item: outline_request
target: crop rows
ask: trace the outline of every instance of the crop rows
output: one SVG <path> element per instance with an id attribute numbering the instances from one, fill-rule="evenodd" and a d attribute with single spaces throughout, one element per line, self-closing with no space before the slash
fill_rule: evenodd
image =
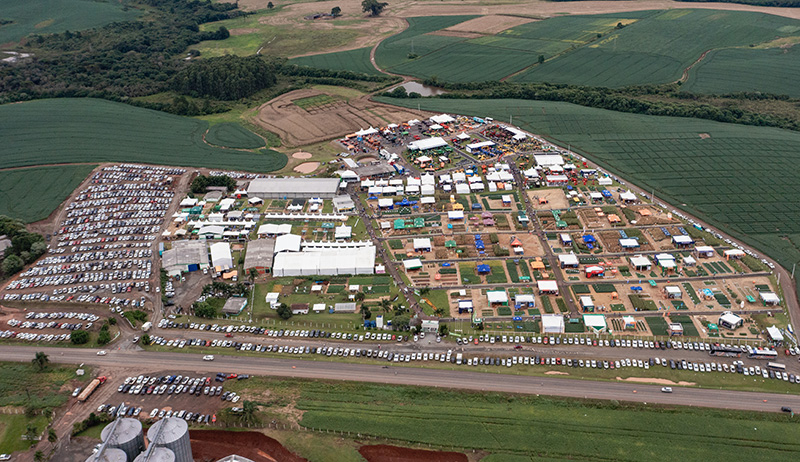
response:
<path id="1" fill-rule="evenodd" d="M 306 56 L 293 59 L 289 61 L 294 64 L 323 69 L 338 70 L 343 70 L 373 75 L 383 75 L 370 63 L 370 53 L 371 47 L 357 49 L 338 52 Z"/>
<path id="2" fill-rule="evenodd" d="M 800 74 L 800 48 L 796 45 L 790 48 L 754 49 L 725 49 L 712 52 L 691 71 L 689 79 L 683 87 L 687 91 L 698 93 L 710 93 L 723 94 L 737 92 L 758 92 L 789 95 L 795 97 L 800 97 L 800 87 L 796 83 L 796 76 Z"/>
<path id="3" fill-rule="evenodd" d="M 96 165 L 67 165 L 8 170 L 0 170 L 0 215 L 4 215 L 19 219 L 25 222 L 34 222 L 48 217 L 72 192 L 89 174 Z"/>

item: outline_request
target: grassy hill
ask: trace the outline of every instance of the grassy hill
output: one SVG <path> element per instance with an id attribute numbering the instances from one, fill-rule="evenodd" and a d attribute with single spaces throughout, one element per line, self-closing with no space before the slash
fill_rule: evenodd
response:
<path id="1" fill-rule="evenodd" d="M 688 118 L 659 117 L 609 111 L 556 102 L 509 100 L 392 99 L 379 97 L 380 101 L 410 107 L 419 105 L 424 110 L 484 116 L 507 121 L 512 114 L 514 123 L 534 133 L 541 134 L 563 146 L 568 146 L 646 189 L 655 189 L 658 196 L 699 216 L 764 251 L 787 267 L 800 260 L 800 223 L 796 218 L 800 212 L 795 192 L 800 186 L 800 174 L 795 167 L 800 160 L 800 133 L 772 128 L 736 125 Z"/>
<path id="2" fill-rule="evenodd" d="M 44 219 L 53 212 L 89 174 L 95 165 L 70 165 L 24 168 L 25 169 L 0 170 L 0 215 L 4 215 L 19 219 L 25 222 L 32 222 Z"/>
<path id="3" fill-rule="evenodd" d="M 0 165 L 7 167 L 29 166 L 56 163 L 73 163 L 115 161 L 229 169 L 243 169 L 260 172 L 276 171 L 286 165 L 286 155 L 266 149 L 260 153 L 213 147 L 203 142 L 203 135 L 210 125 L 203 121 L 96 99 L 50 99 L 0 106 L 0 137 L 3 141 L 3 149 L 0 153 Z M 242 131 L 226 130 L 224 141 L 235 146 L 250 146 L 253 142 L 252 134 Z"/>
<path id="4" fill-rule="evenodd" d="M 45 34 L 62 32 L 67 30 L 76 31 L 104 25 L 116 21 L 121 21 L 133 19 L 141 14 L 140 10 L 124 8 L 120 2 L 88 0 L 38 0 L 34 1 L 24 0 L 3 0 L 0 10 L 0 19 L 13 22 L 0 26 L 0 43 L 17 42 L 24 37 L 31 34 Z"/>

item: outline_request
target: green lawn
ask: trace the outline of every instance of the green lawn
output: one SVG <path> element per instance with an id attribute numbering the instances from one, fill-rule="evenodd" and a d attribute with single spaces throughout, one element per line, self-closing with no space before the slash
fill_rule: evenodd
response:
<path id="1" fill-rule="evenodd" d="M 204 121 L 138 108 L 120 103 L 94 99 L 63 98 L 43 100 L 0 106 L 0 138 L 4 141 L 0 159 L 0 164 L 6 167 L 26 166 L 53 163 L 69 163 L 115 161 L 235 169 L 267 172 L 282 168 L 287 162 L 286 155 L 269 150 L 259 153 L 212 147 L 204 143 L 202 137 L 209 125 Z"/>
<path id="2" fill-rule="evenodd" d="M 448 317 L 450 305 L 449 303 L 448 290 L 440 290 L 430 290 L 423 298 L 427 299 L 437 308 L 443 309 Z"/>
<path id="3" fill-rule="evenodd" d="M 758 248 L 788 267 L 800 260 L 800 221 L 796 220 L 795 185 L 800 184 L 800 172 L 795 167 L 800 159 L 800 133 L 772 128 L 737 125 L 687 118 L 660 117 L 625 113 L 583 107 L 566 103 L 522 100 L 469 100 L 376 98 L 380 101 L 440 112 L 494 117 L 498 120 L 507 120 L 512 114 L 515 124 L 565 146 L 569 145 L 580 153 L 647 190 L 655 189 L 658 197 L 701 218 Z M 752 169 L 752 150 L 754 145 L 759 147 L 760 169 Z"/>
<path id="4" fill-rule="evenodd" d="M 96 165 L 67 165 L 63 166 L 38 167 L 10 170 L 0 170 L 0 215 L 4 215 L 19 219 L 25 222 L 35 222 L 48 217 L 72 192 L 89 174 Z"/>
<path id="5" fill-rule="evenodd" d="M 31 423 L 36 426 L 38 432 L 41 432 L 47 424 L 47 419 L 42 416 L 31 419 L 23 414 L 0 414 L 0 453 L 11 453 L 17 451 L 26 451 L 35 441 L 22 440 L 22 436 L 26 433 L 27 426 Z"/>
<path id="6" fill-rule="evenodd" d="M 97 27 L 116 21 L 124 21 L 133 19 L 141 15 L 141 10 L 130 8 L 125 8 L 123 2 L 112 2 L 88 0 L 38 0 L 33 3 L 27 0 L 3 0 L 0 12 L 0 19 L 14 21 L 0 27 L 0 43 L 18 42 L 24 37 L 31 34 L 49 34 L 62 32 L 68 30 L 75 31 Z"/>

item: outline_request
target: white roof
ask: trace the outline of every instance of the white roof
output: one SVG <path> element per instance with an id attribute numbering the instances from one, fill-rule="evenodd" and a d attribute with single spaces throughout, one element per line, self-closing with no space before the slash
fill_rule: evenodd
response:
<path id="1" fill-rule="evenodd" d="M 389 198 L 380 198 L 379 200 L 378 198 L 378 203 L 379 207 L 389 207 L 393 206 L 393 200 Z"/>
<path id="2" fill-rule="evenodd" d="M 428 238 L 414 238 L 413 241 L 414 249 L 423 249 L 423 248 L 427 249 L 431 248 L 431 240 Z"/>
<path id="3" fill-rule="evenodd" d="M 594 265 L 593 266 L 589 266 L 585 268 L 585 272 L 587 273 L 598 272 L 596 271 L 603 272 L 604 272 L 604 268 L 600 266 Z"/>
<path id="4" fill-rule="evenodd" d="M 535 301 L 535 296 L 532 294 L 519 294 L 515 295 L 514 299 L 516 303 L 534 303 Z"/>
<path id="5" fill-rule="evenodd" d="M 458 303 L 458 307 L 461 308 L 471 308 L 473 307 L 473 303 L 472 300 L 459 300 Z"/>
<path id="6" fill-rule="evenodd" d="M 695 249 L 697 252 L 702 253 L 712 253 L 714 252 L 714 248 L 710 246 L 696 246 Z"/>
<path id="7" fill-rule="evenodd" d="M 677 286 L 666 286 L 665 289 L 666 292 L 670 294 L 681 294 L 681 289 Z"/>
<path id="8" fill-rule="evenodd" d="M 546 181 L 551 182 L 559 182 L 568 181 L 568 177 L 565 175 L 547 175 L 546 177 Z"/>
<path id="9" fill-rule="evenodd" d="M 600 314 L 583 314 L 584 324 L 588 327 L 590 327 L 596 330 L 601 330 L 606 328 L 607 324 L 604 315 Z"/>
<path id="10" fill-rule="evenodd" d="M 437 124 L 442 124 L 454 122 L 455 120 L 454 118 L 447 114 L 439 114 L 441 115 L 432 116 L 429 120 Z"/>
<path id="11" fill-rule="evenodd" d="M 372 127 L 371 127 L 367 129 L 363 129 L 356 132 L 355 133 L 356 136 L 365 136 L 378 133 L 378 130 Z"/>
<path id="12" fill-rule="evenodd" d="M 284 251 L 299 252 L 301 245 L 302 236 L 291 234 L 284 234 L 276 238 L 275 245 L 275 253 L 284 252 Z"/>
<path id="13" fill-rule="evenodd" d="M 580 300 L 581 306 L 585 307 L 594 306 L 594 302 L 590 296 L 585 295 L 580 297 Z"/>
<path id="14" fill-rule="evenodd" d="M 564 319 L 562 315 L 554 314 L 542 314 L 542 329 L 544 333 L 560 333 L 564 332 Z"/>
<path id="15" fill-rule="evenodd" d="M 421 188 L 421 194 L 426 195 L 430 195 L 435 193 L 435 189 L 433 184 L 423 184 Z"/>
<path id="16" fill-rule="evenodd" d="M 326 304 L 322 303 L 318 303 L 313 305 L 312 310 L 316 312 L 323 311 L 326 309 Z"/>
<path id="17" fill-rule="evenodd" d="M 464 212 L 462 211 L 448 211 L 448 219 L 455 220 L 464 218 Z"/>
<path id="18" fill-rule="evenodd" d="M 542 280 L 537 282 L 537 286 L 540 291 L 549 292 L 557 291 L 558 287 L 557 282 L 552 280 Z"/>
<path id="19" fill-rule="evenodd" d="M 625 324 L 635 323 L 635 318 L 632 316 L 627 315 L 622 317 Z"/>
<path id="20" fill-rule="evenodd" d="M 598 179 L 598 183 L 599 185 L 606 186 L 611 185 L 613 182 L 610 178 L 606 177 Z"/>
<path id="21" fill-rule="evenodd" d="M 421 184 L 424 185 L 435 185 L 435 176 L 429 173 L 425 174 L 423 174 L 420 178 Z"/>
<path id="22" fill-rule="evenodd" d="M 635 201 L 636 199 L 636 195 L 630 191 L 626 191 L 628 192 L 624 192 L 620 193 L 620 199 L 622 200 L 631 201 Z"/>
<path id="23" fill-rule="evenodd" d="M 180 206 L 185 207 L 189 206 L 190 207 L 195 205 L 198 203 L 198 199 L 194 198 L 190 198 L 189 197 L 185 198 L 181 201 Z"/>
<path id="24" fill-rule="evenodd" d="M 742 318 L 739 316 L 733 313 L 729 312 L 724 312 L 719 318 L 720 321 L 724 321 L 732 325 L 734 325 L 740 322 Z"/>
<path id="25" fill-rule="evenodd" d="M 352 226 L 348 226 L 344 225 L 339 226 L 335 228 L 335 239 L 349 239 L 352 234 Z"/>
<path id="26" fill-rule="evenodd" d="M 404 260 L 403 262 L 405 269 L 412 269 L 419 268 L 422 266 L 422 262 L 419 258 L 416 258 L 412 259 Z"/>
<path id="27" fill-rule="evenodd" d="M 770 337 L 773 341 L 782 341 L 785 339 L 780 331 L 780 329 L 774 326 L 771 326 L 766 329 Z"/>
<path id="28" fill-rule="evenodd" d="M 743 250 L 739 249 L 729 249 L 724 251 L 724 255 L 729 256 L 742 256 L 746 253 Z"/>
<path id="29" fill-rule="evenodd" d="M 470 139 L 470 135 L 467 134 L 462 132 L 463 133 L 459 133 L 457 136 L 458 139 L 463 140 Z"/>
<path id="30" fill-rule="evenodd" d="M 447 145 L 446 141 L 440 137 L 433 137 L 431 138 L 423 139 L 411 142 L 408 145 L 409 149 L 414 150 L 426 150 L 439 148 Z"/>
<path id="31" fill-rule="evenodd" d="M 443 128 L 443 126 L 438 124 L 434 124 L 430 126 L 429 129 L 434 130 L 439 130 Z"/>
<path id="32" fill-rule="evenodd" d="M 572 240 L 571 236 L 567 233 L 561 233 L 560 236 L 561 241 L 564 242 L 571 242 Z"/>
<path id="33" fill-rule="evenodd" d="M 579 260 L 577 256 L 575 254 L 571 253 L 569 254 L 559 254 L 558 257 L 560 263 L 566 265 L 570 266 L 579 264 Z"/>
<path id="34" fill-rule="evenodd" d="M 495 144 L 495 143 L 491 141 L 485 141 L 481 142 L 469 144 L 465 147 L 469 150 L 476 149 L 483 147 L 492 146 L 496 145 Z"/>
<path id="35" fill-rule="evenodd" d="M 593 199 L 602 199 L 603 197 L 603 195 L 599 192 L 590 192 L 590 197 Z"/>
<path id="36" fill-rule="evenodd" d="M 636 239 L 630 238 L 626 238 L 624 239 L 619 239 L 619 242 L 620 246 L 625 247 L 639 247 L 639 243 Z"/>
<path id="37" fill-rule="evenodd" d="M 219 242 L 221 243 L 211 244 L 210 249 L 212 266 L 219 266 L 225 269 L 233 268 L 233 264 L 230 246 L 227 242 Z"/>
<path id="38" fill-rule="evenodd" d="M 557 165 L 563 165 L 564 163 L 562 156 L 555 154 L 539 154 L 533 156 L 537 164 L 538 165 L 547 167 Z"/>
<path id="39" fill-rule="evenodd" d="M 673 242 L 677 244 L 689 244 L 693 243 L 693 239 L 689 236 L 683 235 L 673 235 L 672 238 Z"/>
<path id="40" fill-rule="evenodd" d="M 535 178 L 539 177 L 539 172 L 533 167 L 523 171 L 523 173 L 526 177 Z"/>
<path id="41" fill-rule="evenodd" d="M 689 256 L 687 256 L 682 258 L 683 263 L 687 265 L 691 265 L 696 263 L 696 261 L 693 257 Z"/>
<path id="42" fill-rule="evenodd" d="M 224 226 L 209 225 L 211 226 L 204 226 L 199 229 L 198 235 L 205 235 L 209 234 L 216 235 L 221 235 L 224 231 Z"/>
<path id="43" fill-rule="evenodd" d="M 631 264 L 635 267 L 639 267 L 650 266 L 651 262 L 647 256 L 639 255 L 630 258 Z"/>
<path id="44" fill-rule="evenodd" d="M 762 300 L 769 303 L 779 303 L 780 299 L 775 293 L 771 292 L 759 292 L 759 295 Z"/>
<path id="45" fill-rule="evenodd" d="M 423 155 L 424 156 L 419 156 L 419 157 L 415 159 L 420 163 L 424 163 L 429 162 L 433 159 L 431 157 Z"/>
<path id="46" fill-rule="evenodd" d="M 495 291 L 487 291 L 486 293 L 489 303 L 508 303 L 508 296 L 505 290 L 497 290 Z"/>
<path id="47" fill-rule="evenodd" d="M 280 294 L 277 292 L 271 292 L 266 295 L 265 299 L 267 303 L 277 302 Z"/>
<path id="48" fill-rule="evenodd" d="M 425 196 L 420 199 L 420 203 L 423 204 L 433 204 L 436 202 L 435 197 L 431 196 Z"/>

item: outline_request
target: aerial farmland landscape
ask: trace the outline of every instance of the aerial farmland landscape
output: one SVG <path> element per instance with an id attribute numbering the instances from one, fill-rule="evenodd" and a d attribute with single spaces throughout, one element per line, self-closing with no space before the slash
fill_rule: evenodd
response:
<path id="1" fill-rule="evenodd" d="M 795 0 L 675 1 L 271 0 L 192 2 L 185 0 L 9 0 L 0 6 L 0 436 L 0 460 L 41 462 L 403 461 L 488 462 L 552 460 L 788 460 L 800 454 L 794 410 L 800 409 L 800 309 L 795 271 L 800 258 L 800 209 L 798 205 L 800 146 L 800 2 Z"/>

